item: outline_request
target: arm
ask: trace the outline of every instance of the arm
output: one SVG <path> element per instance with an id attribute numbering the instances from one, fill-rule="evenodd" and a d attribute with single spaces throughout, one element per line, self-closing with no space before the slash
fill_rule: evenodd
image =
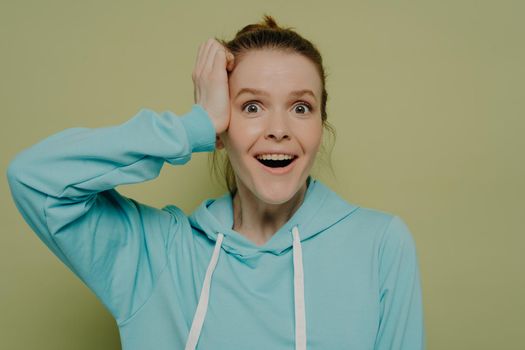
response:
<path id="1" fill-rule="evenodd" d="M 417 350 L 424 349 L 425 343 L 425 337 L 419 269 L 414 241 L 408 228 L 402 220 L 396 216 L 391 221 L 384 234 L 379 253 L 379 270 L 381 314 L 375 349 L 380 350 Z"/>
<path id="2" fill-rule="evenodd" d="M 45 244 L 86 284 L 91 288 L 118 321 L 128 318 L 145 302 L 167 261 L 168 246 L 180 223 L 177 217 L 165 211 L 146 206 L 119 194 L 114 188 L 119 185 L 141 182 L 157 178 L 165 161 L 173 165 L 187 163 L 193 152 L 212 151 L 215 145 L 215 130 L 205 110 L 199 105 L 195 104 L 190 112 L 180 118 L 169 111 L 159 114 L 145 108 L 131 119 L 120 125 L 95 129 L 81 128 L 68 129 L 51 136 L 17 155 L 8 168 L 7 175 L 12 195 L 17 207 L 26 221 Z"/>

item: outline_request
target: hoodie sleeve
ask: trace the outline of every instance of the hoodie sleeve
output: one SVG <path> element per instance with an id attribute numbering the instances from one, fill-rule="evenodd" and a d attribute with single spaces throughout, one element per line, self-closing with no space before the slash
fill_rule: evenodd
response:
<path id="1" fill-rule="evenodd" d="M 379 253 L 380 311 L 380 320 L 375 348 L 377 350 L 419 350 L 425 348 L 425 337 L 422 300 L 418 262 L 414 240 L 408 228 L 401 218 L 394 216 L 390 222 L 384 234 Z"/>
<path id="2" fill-rule="evenodd" d="M 10 163 L 7 172 L 8 181 L 15 204 L 28 224 L 57 257 L 71 269 L 101 300 L 118 322 L 125 320 L 138 310 L 150 295 L 159 275 L 167 264 L 167 248 L 172 237 L 181 226 L 177 217 L 165 211 L 139 203 L 118 193 L 114 188 L 119 185 L 143 182 L 156 178 L 165 162 L 175 165 L 183 164 L 190 160 L 192 152 L 212 151 L 215 146 L 215 130 L 207 113 L 200 105 L 195 104 L 190 112 L 180 117 L 170 112 L 159 114 L 147 109 L 140 110 L 133 118 L 120 125 L 98 128 L 75 128 L 67 129 L 47 138 L 17 155 Z"/>

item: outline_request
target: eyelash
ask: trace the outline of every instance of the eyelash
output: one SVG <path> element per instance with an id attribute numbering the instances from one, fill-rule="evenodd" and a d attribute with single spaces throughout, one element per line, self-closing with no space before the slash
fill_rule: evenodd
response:
<path id="1" fill-rule="evenodd" d="M 305 114 L 313 111 L 313 107 L 308 103 L 303 101 L 300 101 L 299 103 L 294 106 L 294 108 L 300 105 L 306 106 L 308 110 L 308 111 L 304 113 L 299 113 L 301 114 Z M 260 102 L 258 101 L 249 101 L 241 106 L 243 111 L 245 110 L 247 106 L 254 104 L 258 104 Z"/>

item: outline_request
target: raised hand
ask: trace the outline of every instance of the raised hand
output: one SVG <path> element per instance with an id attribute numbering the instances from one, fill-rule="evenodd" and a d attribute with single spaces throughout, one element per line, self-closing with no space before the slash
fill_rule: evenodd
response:
<path id="1" fill-rule="evenodd" d="M 228 81 L 228 71 L 232 71 L 234 64 L 234 56 L 220 43 L 216 40 L 211 38 L 200 45 L 194 69 L 192 73 L 192 78 L 194 85 L 194 97 L 195 103 L 201 105 L 208 113 L 215 127 L 217 136 L 228 129 L 230 117 L 230 101 Z"/>

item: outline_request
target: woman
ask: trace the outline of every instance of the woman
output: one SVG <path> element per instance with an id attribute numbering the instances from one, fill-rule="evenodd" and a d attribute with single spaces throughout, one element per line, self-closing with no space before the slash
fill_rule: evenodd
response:
<path id="1" fill-rule="evenodd" d="M 290 29 L 281 28 L 267 15 L 263 23 L 246 26 L 231 42 L 208 41 L 200 46 L 193 75 L 196 102 L 189 113 L 179 117 L 170 112 L 159 114 L 145 109 L 122 125 L 96 129 L 72 128 L 51 136 L 18 155 L 9 166 L 8 177 L 15 203 L 28 223 L 53 252 L 90 287 L 116 319 L 124 349 L 202 349 L 423 349 L 424 337 L 420 283 L 414 242 L 406 225 L 398 216 L 349 204 L 309 174 L 327 124 L 325 78 L 321 58 L 315 46 Z M 115 186 L 156 179 L 165 161 L 175 166 L 189 162 L 192 152 L 207 152 L 223 148 L 228 155 L 227 176 L 229 192 L 220 198 L 207 200 L 189 217 L 173 205 L 158 210 L 118 194 Z"/>

